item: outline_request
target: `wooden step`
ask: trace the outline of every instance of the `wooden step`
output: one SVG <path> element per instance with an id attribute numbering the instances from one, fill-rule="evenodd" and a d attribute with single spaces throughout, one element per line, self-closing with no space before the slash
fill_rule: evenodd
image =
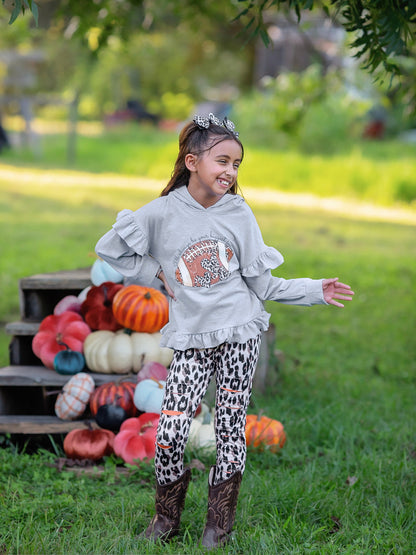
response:
<path id="1" fill-rule="evenodd" d="M 60 374 L 55 371 L 42 366 L 9 365 L 0 369 L 0 386 L 17 386 L 40 387 L 61 387 L 73 376 Z M 126 375 L 118 374 L 109 374 L 90 372 L 86 371 L 94 380 L 96 386 L 112 381 L 116 381 L 124 379 L 134 381 L 137 379 L 135 374 Z"/>
<path id="2" fill-rule="evenodd" d="M 15 336 L 29 336 L 33 337 L 39 330 L 40 322 L 17 321 L 17 322 L 6 323 L 5 330 L 7 334 Z"/>
<path id="3" fill-rule="evenodd" d="M 67 271 L 62 271 L 51 273 L 39 274 L 24 278 L 19 280 L 19 288 L 21 317 L 23 321 L 41 321 L 43 318 L 52 313 L 55 306 L 64 296 L 71 295 L 78 295 L 82 290 L 91 285 L 91 281 L 90 277 L 91 267 Z"/>
<path id="4" fill-rule="evenodd" d="M 74 429 L 81 429 L 90 427 L 95 428 L 99 428 L 94 420 L 85 420 L 65 421 L 60 419 L 55 416 L 33 415 L 0 415 L 0 433 L 19 434 L 65 434 Z"/>
<path id="5" fill-rule="evenodd" d="M 12 323 L 6 324 L 5 329 L 6 333 L 12 336 L 9 345 L 9 361 L 11 365 L 41 365 L 41 361 L 36 356 L 33 352 L 32 347 L 32 341 L 39 328 L 40 324 L 39 322 L 14 322 Z"/>

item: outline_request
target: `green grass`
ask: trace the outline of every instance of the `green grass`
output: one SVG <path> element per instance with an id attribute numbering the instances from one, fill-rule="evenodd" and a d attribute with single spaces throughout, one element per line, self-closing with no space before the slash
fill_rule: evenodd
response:
<path id="1" fill-rule="evenodd" d="M 416 266 L 415 226 L 392 222 L 364 220 L 352 212 L 348 216 L 257 202 L 250 191 L 250 200 L 267 242 L 282 251 L 286 260 L 278 274 L 284 277 L 340 277 L 357 291 L 354 301 L 341 310 L 330 307 L 300 308 L 267 303 L 277 330 L 277 345 L 286 358 L 271 377 L 266 395 L 253 394 L 250 412 L 260 412 L 283 421 L 288 440 L 280 454 L 250 452 L 238 506 L 234 541 L 224 552 L 234 553 L 331 554 L 416 554 L 416 488 L 415 389 L 416 381 L 415 300 Z M 197 546 L 205 517 L 207 472 L 212 460 L 197 453 L 187 453 L 188 460 L 197 456 L 206 464 L 206 471 L 195 471 L 183 517 L 181 535 L 167 546 L 148 546 L 135 537 L 152 516 L 154 488 L 151 465 L 121 476 L 113 459 L 108 459 L 101 475 L 78 475 L 68 470 L 60 472 L 52 465 L 61 447 L 33 453 L 17 450 L 5 440 L 0 455 L 0 554 L 69 554 L 201 553 Z M 31 274 L 91 265 L 95 241 L 112 224 L 116 211 L 123 207 L 136 207 L 156 196 L 160 183 L 103 176 L 102 181 L 88 174 L 35 171 L 6 178 L 7 165 L 0 168 L 2 255 L 0 259 L 0 319 L 5 322 L 18 318 L 18 278 Z M 365 157 L 366 163 L 380 161 L 397 169 L 399 160 L 411 163 L 405 150 L 387 155 L 382 144 L 380 152 Z M 7 337 L 2 333 L 1 364 L 7 364 Z M 253 189 L 259 183 L 249 180 Z"/>

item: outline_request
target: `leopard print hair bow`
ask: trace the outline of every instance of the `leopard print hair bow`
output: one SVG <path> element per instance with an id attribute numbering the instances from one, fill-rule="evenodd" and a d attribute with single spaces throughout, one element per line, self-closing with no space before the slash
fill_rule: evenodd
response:
<path id="1" fill-rule="evenodd" d="M 204 129 L 208 129 L 211 124 L 222 126 L 232 133 L 235 137 L 239 138 L 239 133 L 235 131 L 235 126 L 233 122 L 229 120 L 226 116 L 222 122 L 213 114 L 211 112 L 208 117 L 204 116 L 194 115 L 193 121 L 199 128 Z"/>

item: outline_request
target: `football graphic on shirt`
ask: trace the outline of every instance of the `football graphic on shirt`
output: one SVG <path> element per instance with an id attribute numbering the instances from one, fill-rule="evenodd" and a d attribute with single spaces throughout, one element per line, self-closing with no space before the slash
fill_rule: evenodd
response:
<path id="1" fill-rule="evenodd" d="M 211 239 L 206 239 L 198 242 L 190 246 L 184 251 L 179 260 L 175 275 L 178 282 L 186 286 L 201 287 L 209 287 L 217 282 L 225 280 L 230 275 L 229 266 L 229 262 L 233 255 L 232 251 L 224 242 Z"/>

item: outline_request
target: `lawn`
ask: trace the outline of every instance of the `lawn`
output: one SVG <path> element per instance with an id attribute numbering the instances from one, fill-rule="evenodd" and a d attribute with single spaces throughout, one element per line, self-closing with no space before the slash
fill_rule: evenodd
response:
<path id="1" fill-rule="evenodd" d="M 392 213 L 388 220 L 376 210 L 369 216 L 354 208 L 337 212 L 290 203 L 281 204 L 276 196 L 264 194 L 264 186 L 278 189 L 280 173 L 275 166 L 274 183 L 264 177 L 278 159 L 282 173 L 297 182 L 303 170 L 303 190 L 322 197 L 338 197 L 338 186 L 318 192 L 311 159 L 294 153 L 290 156 L 263 152 L 266 168 L 258 164 L 258 182 L 249 167 L 239 180 L 262 228 L 266 242 L 277 247 L 287 259 L 278 272 L 283 277 L 340 277 L 357 291 L 354 301 L 341 311 L 332 307 L 300 308 L 267 303 L 277 330 L 277 347 L 284 352 L 284 363 L 277 364 L 266 395 L 253 394 L 249 413 L 261 412 L 284 423 L 288 439 L 280 454 L 250 452 L 237 512 L 234 540 L 226 553 L 348 554 L 415 554 L 416 538 L 416 477 L 415 400 L 416 371 L 415 312 L 416 256 L 414 207 L 409 203 L 403 219 Z M 200 553 L 197 544 L 205 516 L 207 471 L 213 459 L 201 453 L 187 453 L 188 460 L 198 457 L 205 465 L 205 470 L 195 470 L 183 516 L 182 534 L 168 546 L 147 546 L 134 537 L 152 515 L 153 489 L 151 464 L 125 474 L 114 459 L 108 459 L 100 473 L 79 475 L 69 469 L 59 472 L 54 461 L 62 454 L 59 442 L 50 440 L 46 451 L 17 450 L 7 437 L 0 452 L 0 552 L 45 554 Z M 174 158 L 173 136 L 154 138 L 154 170 L 144 169 L 135 176 L 115 163 L 110 176 L 106 160 L 117 155 L 106 150 L 101 153 L 102 172 L 92 149 L 88 164 L 70 172 L 62 169 L 44 170 L 41 162 L 4 159 L 0 169 L 2 256 L 0 260 L 0 320 L 7 322 L 18 318 L 18 278 L 31 274 L 92 265 L 94 244 L 99 236 L 110 227 L 119 208 L 139 206 L 157 195 L 167 177 L 156 172 L 159 160 L 166 174 L 170 173 L 158 150 L 167 149 Z M 387 185 L 380 204 L 398 209 L 396 175 L 415 175 L 410 149 L 382 144 L 378 155 L 374 145 L 336 157 L 320 160 L 322 180 L 335 179 L 336 164 L 347 182 L 347 158 L 356 156 L 352 171 L 368 189 L 341 195 L 352 203 L 371 200 L 368 191 L 377 189 L 377 164 L 381 164 Z M 0 353 L 2 365 L 7 363 L 7 338 L 3 333 Z M 133 146 L 127 158 L 138 164 Z M 138 145 L 145 151 L 150 145 Z"/>

